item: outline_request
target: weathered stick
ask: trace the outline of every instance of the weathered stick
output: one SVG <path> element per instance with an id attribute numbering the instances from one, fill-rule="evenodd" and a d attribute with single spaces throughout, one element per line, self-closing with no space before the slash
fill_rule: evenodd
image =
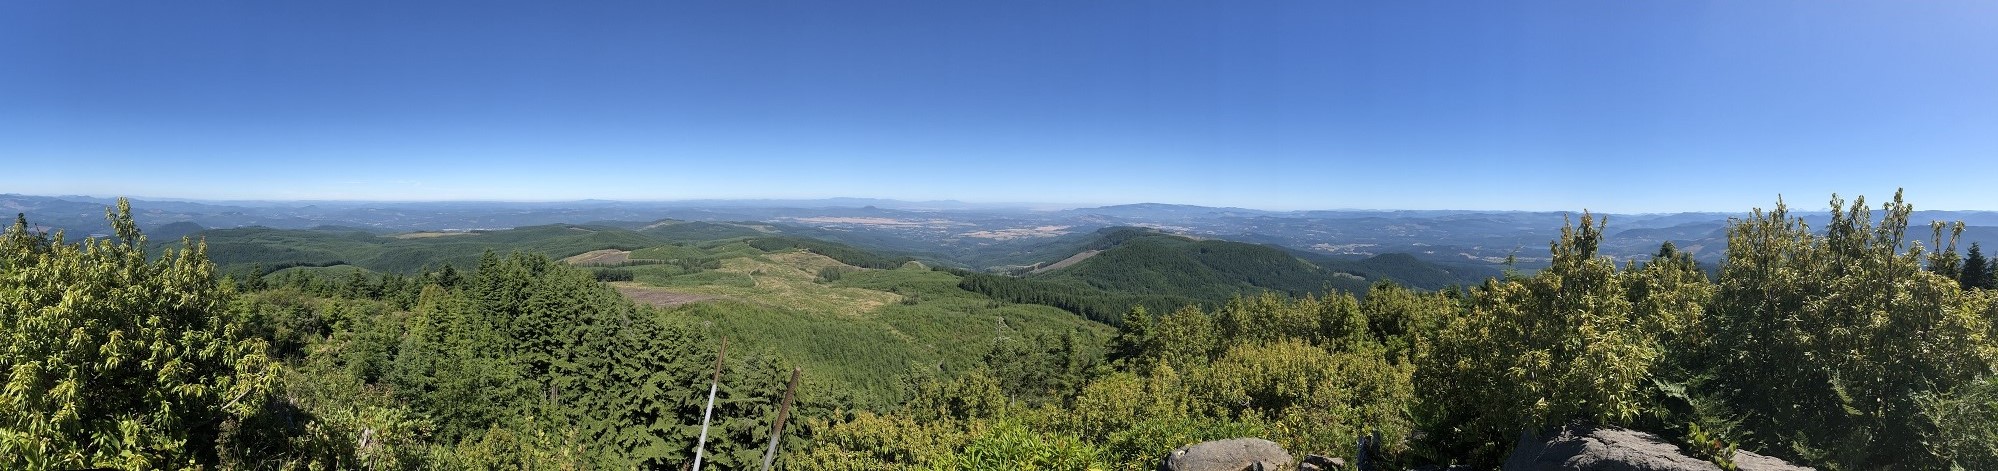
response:
<path id="1" fill-rule="evenodd" d="M 715 400 L 726 351 L 726 338 L 723 336 L 718 354 L 716 367 L 711 385 L 710 392 L 697 445 L 693 467 L 694 471 L 699 471 L 702 467 L 705 441 L 712 415 L 712 410 Z"/>
<path id="2" fill-rule="evenodd" d="M 794 394 L 801 375 L 801 368 L 794 368 L 793 374 L 790 381 L 783 399 L 772 431 L 770 444 L 763 461 L 762 471 L 769 471 L 774 463 L 775 458 L 783 429 L 788 418 L 788 413 L 793 401 Z"/>

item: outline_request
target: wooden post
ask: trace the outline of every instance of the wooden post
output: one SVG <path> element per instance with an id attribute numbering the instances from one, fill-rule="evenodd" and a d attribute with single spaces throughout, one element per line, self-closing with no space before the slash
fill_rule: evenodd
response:
<path id="1" fill-rule="evenodd" d="M 700 434 L 697 442 L 696 455 L 693 465 L 693 471 L 699 471 L 702 467 L 705 441 L 712 415 L 712 410 L 715 400 L 726 351 L 726 338 L 723 336 L 718 354 L 716 367 L 711 385 L 710 393 L 705 411 Z"/>
<path id="2" fill-rule="evenodd" d="M 769 471 L 774 463 L 782 432 L 788 417 L 788 413 L 793 401 L 795 391 L 801 375 L 801 368 L 795 368 L 780 407 L 771 435 L 771 440 L 763 462 L 762 471 Z"/>

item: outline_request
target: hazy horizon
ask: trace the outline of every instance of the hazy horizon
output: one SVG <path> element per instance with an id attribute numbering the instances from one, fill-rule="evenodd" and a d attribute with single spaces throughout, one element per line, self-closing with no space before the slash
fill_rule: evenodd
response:
<path id="1" fill-rule="evenodd" d="M 565 203 L 598 203 L 653 204 L 694 208 L 712 207 L 783 208 L 779 203 L 837 202 L 847 200 L 866 203 L 854 206 L 825 206 L 857 208 L 882 202 L 900 203 L 895 209 L 960 209 L 947 206 L 957 206 L 972 209 L 1007 209 L 1033 211 L 1053 211 L 1145 205 L 1184 206 L 1279 213 L 1292 212 L 1362 212 L 1451 211 L 1489 213 L 1583 213 L 1637 215 L 1701 214 L 1745 214 L 1758 209 L 1766 210 L 1774 206 L 1777 199 L 1736 209 L 1710 210 L 1699 209 L 1654 211 L 1613 211 L 1590 208 L 1390 208 L 1318 207 L 1287 209 L 1210 205 L 1156 201 L 1140 201 L 1097 203 L 1001 201 L 911 200 L 892 198 L 842 196 L 819 198 L 703 198 L 646 200 L 589 198 L 536 200 L 472 199 L 411 200 L 387 199 L 219 199 L 115 195 L 0 193 L 0 197 L 15 196 L 50 198 L 86 198 L 96 200 L 114 200 L 122 197 L 138 202 L 154 201 L 219 205 L 242 204 L 341 204 L 363 206 L 370 204 L 488 204 L 557 205 Z M 1827 203 L 1833 194 L 1807 201 L 1786 197 L 1781 198 L 1790 211 L 1813 217 L 1818 210 L 1829 208 Z M 1922 205 L 1917 197 L 1908 200 L 1917 212 L 1998 212 L 1998 209 L 1956 208 L 1935 208 Z M 1893 196 L 1891 192 L 1881 195 L 1835 195 L 1849 205 L 1855 197 L 1864 196 L 1868 207 L 1877 210 Z"/>
<path id="2" fill-rule="evenodd" d="M 1281 211 L 1338 208 L 1637 212 L 1743 211 L 1785 200 L 1817 207 L 1833 194 L 1883 200 L 1903 186 L 1919 208 L 1992 209 L 1989 183 L 1998 173 L 1998 60 L 1998 3 L 1643 2 L 1162 4 L 1134 2 L 959 4 L 881 2 L 721 4 L 468 2 L 280 4 L 198 1 L 163 3 L 13 2 L 0 4 L 0 121 L 0 154 L 9 164 L 0 192 L 220 200 L 524 201 L 876 198 L 1101 205 L 1152 202 Z"/>

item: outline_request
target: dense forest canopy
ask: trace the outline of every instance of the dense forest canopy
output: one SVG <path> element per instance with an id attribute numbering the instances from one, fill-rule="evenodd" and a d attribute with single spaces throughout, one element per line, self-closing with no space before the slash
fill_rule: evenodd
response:
<path id="1" fill-rule="evenodd" d="M 1646 259 L 1612 260 L 1601 253 L 1610 223 L 1585 214 L 1549 243 L 1547 268 L 1531 274 L 1510 273 L 1468 286 L 1422 291 L 1389 282 L 1326 292 L 1299 275 L 1296 289 L 1238 290 L 1231 280 L 1052 276 L 1022 277 L 944 270 L 805 238 L 740 238 L 707 246 L 658 244 L 628 249 L 662 263 L 579 268 L 534 252 L 480 252 L 471 269 L 442 264 L 386 274 L 357 270 L 330 276 L 219 273 L 204 242 L 190 238 L 154 254 L 123 201 L 106 215 L 116 234 L 79 242 L 35 230 L 20 217 L 0 240 L 0 466 L 9 469 L 487 469 L 680 468 L 692 460 L 721 335 L 731 339 L 703 459 L 714 469 L 759 468 L 792 367 L 807 367 L 776 461 L 781 469 L 1149 469 L 1172 448 L 1212 438 L 1259 436 L 1295 451 L 1351 457 L 1356 437 L 1379 432 L 1388 463 L 1497 466 L 1521 433 L 1569 423 L 1619 425 L 1658 433 L 1721 465 L 1736 446 L 1827 469 L 1998 469 L 1998 299 L 1981 246 L 1957 253 L 1957 225 L 1933 224 L 1924 235 L 1899 195 L 1877 208 L 1833 198 L 1830 222 L 1813 228 L 1781 203 L 1728 223 L 1727 252 L 1716 268 L 1668 244 Z M 1281 281 L 1313 270 L 1292 258 L 1156 239 L 1138 246 L 1151 251 L 1188 244 L 1205 266 L 1246 264 Z M 714 282 L 740 298 L 663 308 L 634 303 L 619 292 L 648 280 L 675 287 Z M 803 309 L 747 301 L 758 292 Z M 601 282 L 607 270 L 623 270 L 633 281 Z M 1190 277 L 1190 266 L 1155 270 Z"/>

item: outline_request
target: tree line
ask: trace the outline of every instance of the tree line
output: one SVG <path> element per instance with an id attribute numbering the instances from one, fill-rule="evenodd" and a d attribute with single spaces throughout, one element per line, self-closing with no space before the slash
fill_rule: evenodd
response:
<path id="1" fill-rule="evenodd" d="M 1150 309 L 1156 312 L 1203 302 L 1197 299 L 1182 296 L 1115 293 L 1068 283 L 957 270 L 952 270 L 960 277 L 959 288 L 1005 302 L 1048 305 L 1069 311 L 1088 319 L 1115 326 L 1121 321 L 1123 313 L 1135 306 Z"/>

